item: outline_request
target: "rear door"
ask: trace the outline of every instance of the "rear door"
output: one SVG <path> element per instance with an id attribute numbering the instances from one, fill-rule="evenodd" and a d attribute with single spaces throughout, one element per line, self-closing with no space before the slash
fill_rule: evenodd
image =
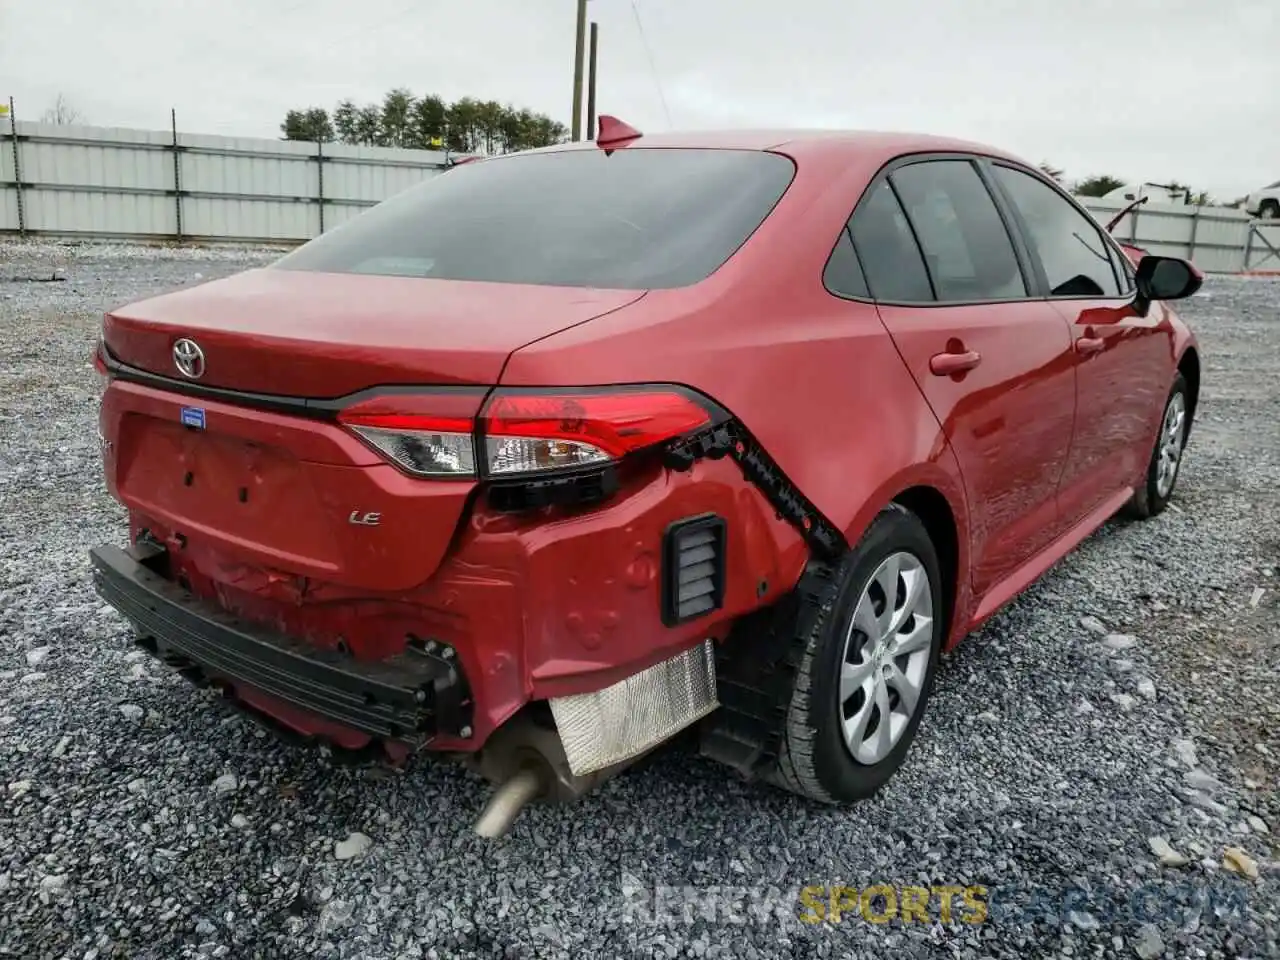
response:
<path id="1" fill-rule="evenodd" d="M 1025 254 L 1009 230 L 974 157 L 905 157 L 889 167 L 867 191 L 850 220 L 850 234 L 883 321 L 954 448 L 965 480 L 972 526 L 973 589 L 981 597 L 1047 545 L 1063 528 L 1056 504 L 1057 485 L 1068 455 L 1075 413 L 1075 391 L 1069 327 L 1062 315 L 1036 295 Z"/>
<path id="2" fill-rule="evenodd" d="M 1131 265 L 1093 219 L 1045 179 L 1029 171 L 1001 163 L 991 165 L 994 181 L 1009 199 L 1053 307 L 1069 322 L 1072 331 L 1077 390 L 1077 417 L 1071 451 L 1060 484 L 1060 504 L 1065 520 L 1076 521 L 1126 486 L 1137 483 L 1145 470 L 1175 366 L 1171 328 L 1164 306 L 1156 302 L 1144 318 L 1133 309 L 1134 287 Z"/>

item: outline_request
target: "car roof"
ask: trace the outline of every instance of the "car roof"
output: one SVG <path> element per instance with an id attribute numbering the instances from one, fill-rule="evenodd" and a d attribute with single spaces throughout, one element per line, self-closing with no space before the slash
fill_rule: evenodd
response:
<path id="1" fill-rule="evenodd" d="M 986 144 L 956 138 L 909 132 L 862 130 L 773 128 L 694 131 L 646 134 L 619 149 L 655 149 L 660 148 L 774 150 L 797 158 L 820 156 L 858 155 L 888 158 L 909 153 L 936 152 L 972 153 L 1007 159 L 1025 165 L 1026 161 L 1013 154 Z M 544 151 L 592 149 L 597 147 L 591 140 L 543 148 Z"/>

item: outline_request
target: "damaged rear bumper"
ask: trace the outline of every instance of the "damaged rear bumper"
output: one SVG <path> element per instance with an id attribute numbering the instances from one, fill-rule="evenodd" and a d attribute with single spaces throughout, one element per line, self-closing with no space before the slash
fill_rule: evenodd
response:
<path id="1" fill-rule="evenodd" d="M 403 742 L 417 749 L 437 738 L 464 739 L 471 735 L 471 701 L 458 663 L 449 648 L 430 641 L 408 646 L 402 654 L 380 661 L 359 661 L 235 618 L 165 577 L 166 552 L 162 547 L 141 543 L 126 550 L 104 545 L 90 551 L 94 585 L 100 596 L 136 626 L 139 644 L 198 684 L 215 684 L 250 712 L 263 713 L 263 694 L 269 701 L 264 712 L 303 735 L 323 735 L 328 723 L 378 740 Z M 327 724 L 311 725 L 308 717 L 320 718 Z M 302 717 L 302 724 L 290 723 L 286 717 Z M 285 710 L 272 710 L 273 703 L 287 706 Z"/>

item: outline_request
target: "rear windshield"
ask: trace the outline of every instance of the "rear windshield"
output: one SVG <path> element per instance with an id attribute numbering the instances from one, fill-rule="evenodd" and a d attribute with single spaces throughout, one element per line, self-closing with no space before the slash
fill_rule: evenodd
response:
<path id="1" fill-rule="evenodd" d="M 764 220 L 790 184 L 795 168 L 784 156 L 756 151 L 695 149 L 621 149 L 610 155 L 595 149 L 509 156 L 459 166 L 391 198 L 336 229 L 305 244 L 275 263 L 281 269 L 564 286 L 639 289 L 680 287 L 701 281 L 723 264 Z"/>

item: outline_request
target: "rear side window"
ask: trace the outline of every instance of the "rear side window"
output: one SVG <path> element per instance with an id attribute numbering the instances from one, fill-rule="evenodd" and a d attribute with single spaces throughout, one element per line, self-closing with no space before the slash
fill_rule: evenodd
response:
<path id="1" fill-rule="evenodd" d="M 1038 178 L 1006 166 L 995 166 L 995 175 L 1010 197 L 1025 223 L 1032 251 L 1042 264 L 1051 296 L 1070 297 L 1119 296 L 1121 292 L 1116 272 L 1120 268 L 1098 225 Z"/>
<path id="2" fill-rule="evenodd" d="M 983 301 L 1026 297 L 1027 289 L 1011 240 L 991 196 L 972 163 L 964 160 L 940 160 L 910 164 L 891 174 L 891 180 L 919 240 L 939 301 Z"/>
<path id="3" fill-rule="evenodd" d="M 935 298 L 919 247 L 893 190 L 887 181 L 881 181 L 860 203 L 849 223 L 849 230 L 872 297 L 878 300 L 898 302 L 930 302 Z"/>
<path id="4" fill-rule="evenodd" d="M 311 241 L 275 263 L 280 269 L 564 286 L 634 289 L 673 288 L 698 282 L 717 270 L 754 232 L 786 191 L 795 172 L 792 161 L 779 155 L 759 151 L 631 148 L 609 154 L 596 149 L 509 156 L 460 166 L 397 195 L 342 226 Z"/>
<path id="5" fill-rule="evenodd" d="M 824 272 L 824 282 L 828 290 L 840 296 L 858 298 L 868 298 L 870 294 L 847 228 L 842 230 L 838 241 L 829 259 Z"/>

